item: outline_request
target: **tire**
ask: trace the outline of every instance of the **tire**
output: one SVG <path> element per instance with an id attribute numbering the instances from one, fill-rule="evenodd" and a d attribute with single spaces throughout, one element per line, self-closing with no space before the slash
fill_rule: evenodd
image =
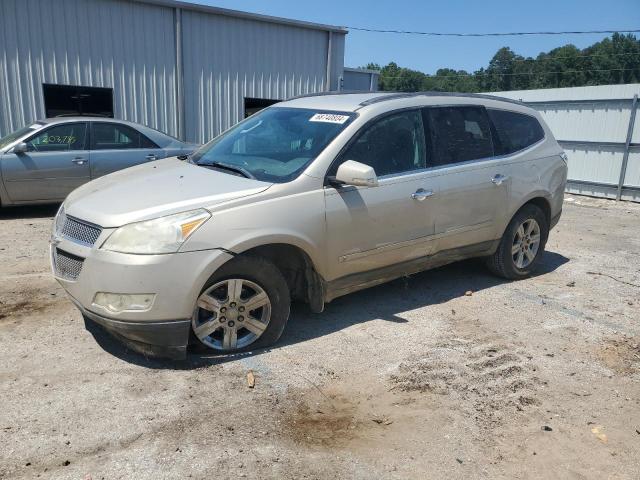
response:
<path id="1" fill-rule="evenodd" d="M 281 272 L 274 264 L 263 258 L 255 256 L 238 256 L 228 262 L 212 275 L 203 287 L 192 317 L 191 327 L 192 343 L 210 352 L 225 354 L 253 350 L 269 346 L 277 342 L 283 332 L 289 317 L 291 300 L 288 286 Z M 268 302 L 255 310 L 247 311 L 250 305 L 264 302 L 263 296 L 260 292 L 264 293 Z M 265 311 L 268 307 L 269 318 L 265 324 Z M 208 331 L 215 326 L 216 330 L 205 336 Z M 238 283 L 240 292 L 236 295 L 232 290 L 238 290 Z M 236 331 L 234 344 L 232 330 Z M 225 295 L 226 287 L 226 300 L 221 300 Z"/>
<path id="2" fill-rule="evenodd" d="M 487 265 L 490 271 L 496 275 L 507 279 L 516 280 L 526 278 L 531 275 L 540 261 L 548 238 L 549 228 L 547 219 L 543 211 L 535 205 L 529 204 L 521 208 L 514 216 L 505 231 L 496 252 L 487 259 Z M 535 224 L 538 228 L 539 241 L 532 260 L 530 257 L 533 252 L 533 242 L 525 240 L 528 236 L 524 235 L 525 242 L 518 241 L 530 226 L 534 226 L 530 239 L 535 237 Z M 518 230 L 523 225 L 523 231 Z"/>

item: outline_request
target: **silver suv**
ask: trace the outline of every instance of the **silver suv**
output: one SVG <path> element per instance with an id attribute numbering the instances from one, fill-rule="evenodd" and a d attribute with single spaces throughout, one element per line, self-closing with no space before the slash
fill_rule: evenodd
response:
<path id="1" fill-rule="evenodd" d="M 244 120 L 186 158 L 171 158 L 137 166 L 98 179 L 70 193 L 57 215 L 51 242 L 53 273 L 85 317 L 87 328 L 100 324 L 135 349 L 147 354 L 183 358 L 189 343 L 223 353 L 263 348 L 277 341 L 286 326 L 292 299 L 307 302 L 313 312 L 320 312 L 333 298 L 403 276 L 469 257 L 485 257 L 490 270 L 507 279 L 527 278 L 540 260 L 550 231 L 560 217 L 567 172 L 566 157 L 537 112 L 517 102 L 483 95 L 365 93 L 306 96 L 279 103 Z"/>

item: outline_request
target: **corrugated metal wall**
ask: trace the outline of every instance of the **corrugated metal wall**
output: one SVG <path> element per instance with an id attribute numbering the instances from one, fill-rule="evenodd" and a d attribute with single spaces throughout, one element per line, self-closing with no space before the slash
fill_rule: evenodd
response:
<path id="1" fill-rule="evenodd" d="M 203 143 L 244 118 L 244 97 L 250 97 L 280 100 L 301 94 L 326 90 L 328 32 L 242 19 L 202 14 L 198 12 L 182 11 L 185 93 L 185 123 L 188 140 Z M 340 52 L 340 39 L 344 43 L 344 35 L 332 34 L 332 47 L 334 55 L 339 55 L 338 66 L 343 62 Z"/>
<path id="2" fill-rule="evenodd" d="M 345 68 L 343 75 L 342 89 L 346 91 L 377 91 L 378 87 L 379 73 L 369 70 L 350 68 Z"/>
<path id="3" fill-rule="evenodd" d="M 244 113 L 244 97 L 281 99 L 300 94 L 327 90 L 327 70 L 329 35 L 331 35 L 331 89 L 337 90 L 344 62 L 344 33 L 281 23 L 207 12 L 205 6 L 194 10 L 169 2 L 164 5 L 127 0 L 0 0 L 0 137 L 45 116 L 42 83 L 114 88 L 114 117 L 141 123 L 175 136 L 182 130 L 186 141 L 205 142 L 241 119 Z M 176 82 L 176 19 L 179 6 L 182 19 L 183 87 L 184 105 L 179 104 Z M 183 112 L 185 125 L 180 129 L 179 118 Z"/>
<path id="4" fill-rule="evenodd" d="M 569 163 L 569 180 L 568 191 L 576 193 L 613 198 L 618 195 L 618 187 L 631 115 L 634 95 L 640 95 L 640 84 L 631 84 L 503 92 L 493 92 L 492 94 L 523 101 L 539 111 L 568 155 Z M 640 117 L 635 122 L 630 142 L 626 172 L 620 194 L 622 199 L 640 201 Z"/>
<path id="5" fill-rule="evenodd" d="M 2 0 L 0 19 L 0 136 L 45 116 L 42 83 L 107 87 L 114 88 L 114 115 L 118 118 L 135 121 L 172 134 L 177 135 L 175 85 L 174 9 L 119 0 L 70 0 L 56 1 L 34 0 Z"/>

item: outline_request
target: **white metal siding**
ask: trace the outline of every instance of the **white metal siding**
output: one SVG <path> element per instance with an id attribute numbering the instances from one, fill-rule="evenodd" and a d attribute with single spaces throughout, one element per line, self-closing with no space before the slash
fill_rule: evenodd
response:
<path id="1" fill-rule="evenodd" d="M 618 183 L 623 154 L 623 148 L 619 147 L 604 147 L 582 146 L 578 145 L 576 146 L 565 146 L 564 149 L 568 157 L 569 174 L 568 175 L 570 179 L 584 182 L 593 182 L 604 183 L 614 185 Z"/>
<path id="2" fill-rule="evenodd" d="M 491 94 L 523 101 L 540 112 L 559 142 L 567 152 L 569 169 L 568 176 L 569 182 L 568 191 L 615 198 L 625 151 L 624 145 L 627 136 L 634 95 L 640 95 L 640 84 L 583 87 L 502 92 L 495 92 Z M 636 118 L 629 153 L 622 198 L 640 201 L 640 150 L 640 115 L 636 114 Z M 598 145 L 607 142 L 618 145 Z"/>
<path id="3" fill-rule="evenodd" d="M 359 71 L 355 69 L 345 69 L 343 75 L 342 89 L 346 91 L 377 91 L 378 81 L 378 75 L 367 71 Z"/>
<path id="4" fill-rule="evenodd" d="M 541 113 L 556 137 L 561 140 L 607 142 L 625 142 L 631 109 L 632 96 L 622 102 L 612 101 L 604 104 L 584 102 L 579 104 L 553 105 L 537 104 L 532 106 Z"/>
<path id="5" fill-rule="evenodd" d="M 120 0 L 0 0 L 0 137 L 45 116 L 42 83 L 114 88 L 114 117 L 141 123 L 175 136 L 180 136 L 178 119 L 184 111 L 184 140 L 201 142 L 207 141 L 243 118 L 244 97 L 282 99 L 301 94 L 326 90 L 329 35 L 332 30 L 331 89 L 337 89 L 343 66 L 345 33 L 332 27 L 272 18 L 260 20 L 253 15 L 182 3 Z M 182 12 L 183 106 L 177 97 L 176 28 L 177 7 Z"/>
<path id="6" fill-rule="evenodd" d="M 42 83 L 104 87 L 114 88 L 114 113 L 116 117 L 141 123 L 174 135 L 178 134 L 176 125 L 174 19 L 173 9 L 157 6 L 118 0 L 65 0 L 55 1 L 33 0 L 2 0 L 0 16 L 0 135 L 4 135 L 37 119 L 45 116 Z"/>
<path id="7" fill-rule="evenodd" d="M 624 182 L 625 186 L 629 186 L 636 187 L 640 188 L 640 150 L 636 148 L 631 150 L 629 156 L 627 168 Z M 640 120 L 637 117 L 636 121 Z M 640 194 L 637 196 L 640 197 Z"/>
<path id="8" fill-rule="evenodd" d="M 244 117 L 244 97 L 282 100 L 296 95 L 326 90 L 328 32 L 300 28 L 295 26 L 271 24 L 243 19 L 200 14 L 196 12 L 183 11 L 183 28 L 185 122 L 188 140 L 203 143 L 235 124 Z M 345 36 L 334 33 L 332 42 L 334 52 L 339 51 L 339 39 Z M 342 58 L 338 58 L 338 65 L 342 64 Z"/>

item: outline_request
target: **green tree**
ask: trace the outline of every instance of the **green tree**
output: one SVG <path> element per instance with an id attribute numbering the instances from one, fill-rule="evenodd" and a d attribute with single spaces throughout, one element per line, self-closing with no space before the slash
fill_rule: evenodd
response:
<path id="1" fill-rule="evenodd" d="M 427 75 L 418 71 L 398 66 L 394 61 L 383 67 L 374 63 L 369 63 L 366 68 L 380 70 L 379 88 L 383 90 L 406 91 L 418 91 L 423 90 L 467 92 L 498 91 L 627 83 L 640 82 L 640 41 L 633 35 L 616 33 L 584 49 L 580 49 L 570 44 L 545 52 L 541 52 L 536 58 L 524 57 L 515 53 L 508 46 L 499 49 L 486 67 L 481 68 L 472 74 L 465 71 L 446 68 L 438 69 L 434 75 Z"/>

